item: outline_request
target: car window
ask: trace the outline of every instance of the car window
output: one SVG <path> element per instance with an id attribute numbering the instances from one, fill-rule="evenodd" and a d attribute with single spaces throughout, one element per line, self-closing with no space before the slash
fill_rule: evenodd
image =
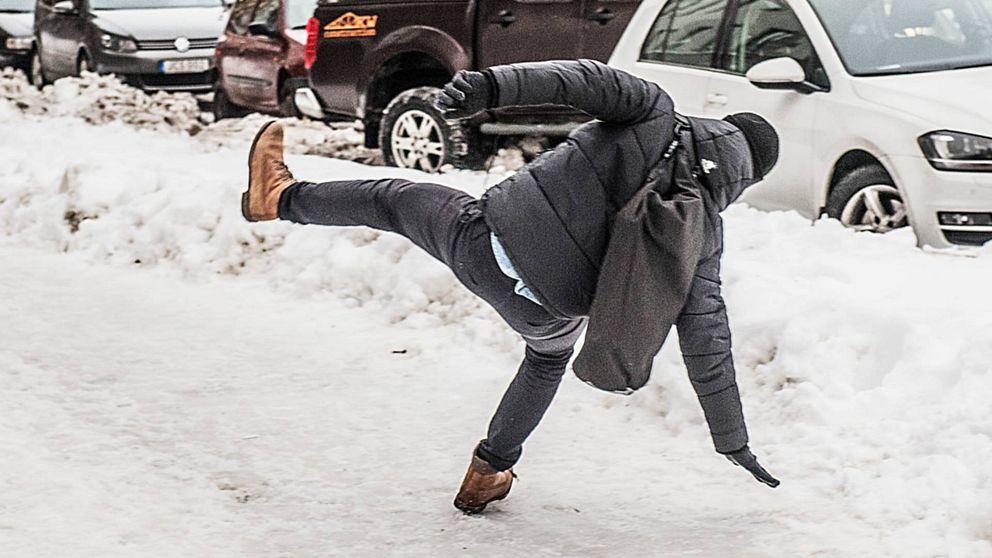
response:
<path id="1" fill-rule="evenodd" d="M 736 16 L 730 27 L 728 43 L 721 67 L 734 73 L 743 74 L 756 64 L 773 58 L 788 57 L 795 59 L 805 70 L 807 80 L 826 88 L 829 84 L 825 71 L 809 39 L 796 15 L 783 0 L 737 0 Z"/>
<path id="2" fill-rule="evenodd" d="M 258 0 L 238 0 L 232 9 L 229 22 L 229 29 L 232 33 L 239 34 L 245 34 L 250 23 L 256 5 Z"/>
<path id="3" fill-rule="evenodd" d="M 829 0 L 810 0 L 849 72 L 858 76 L 923 72 L 992 65 L 992 0 Z"/>
<path id="4" fill-rule="evenodd" d="M 0 0 L 0 12 L 4 12 L 25 13 L 33 11 L 35 7 L 35 0 Z"/>
<path id="5" fill-rule="evenodd" d="M 670 0 L 664 7 L 651 29 L 642 47 L 640 60 L 666 62 L 701 67 L 712 67 L 717 49 L 717 40 L 722 19 L 728 2 L 724 0 Z"/>
<path id="6" fill-rule="evenodd" d="M 306 27 L 307 22 L 314 12 L 316 7 L 317 0 L 288 0 L 286 7 L 286 27 L 290 29 L 302 29 Z"/>
<path id="7" fill-rule="evenodd" d="M 281 4 L 281 0 L 259 0 L 255 13 L 251 20 L 252 23 L 264 23 L 274 28 L 279 22 L 279 11 Z"/>

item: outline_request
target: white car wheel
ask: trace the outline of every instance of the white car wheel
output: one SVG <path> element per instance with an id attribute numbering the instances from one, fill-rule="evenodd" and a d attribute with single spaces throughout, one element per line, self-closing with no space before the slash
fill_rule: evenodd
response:
<path id="1" fill-rule="evenodd" d="M 887 185 L 869 185 L 856 193 L 847 203 L 842 213 L 841 222 L 846 226 L 859 230 L 884 233 L 907 225 L 907 212 L 899 192 L 895 187 Z"/>
<path id="2" fill-rule="evenodd" d="M 834 188 L 828 199 L 827 212 L 830 217 L 838 219 L 844 225 L 856 230 L 880 233 L 885 233 L 909 225 L 908 210 L 901 193 L 885 170 L 879 166 L 866 166 L 852 171 L 843 177 Z"/>

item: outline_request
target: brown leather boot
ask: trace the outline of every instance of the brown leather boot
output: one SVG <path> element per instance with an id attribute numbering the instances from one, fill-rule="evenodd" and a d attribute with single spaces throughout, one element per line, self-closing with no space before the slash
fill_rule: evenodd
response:
<path id="1" fill-rule="evenodd" d="M 284 163 L 283 154 L 283 142 L 284 134 L 283 127 L 278 123 L 274 121 L 265 124 L 256 135 L 249 156 L 249 187 L 242 195 L 242 213 L 245 219 L 251 222 L 277 219 L 279 201 L 282 191 L 296 182 L 292 174 Z"/>
<path id="2" fill-rule="evenodd" d="M 485 461 L 477 456 L 473 457 L 460 489 L 454 501 L 454 506 L 465 513 L 473 514 L 482 512 L 489 503 L 503 499 L 509 494 L 514 476 L 512 469 L 504 471 L 498 471 Z"/>

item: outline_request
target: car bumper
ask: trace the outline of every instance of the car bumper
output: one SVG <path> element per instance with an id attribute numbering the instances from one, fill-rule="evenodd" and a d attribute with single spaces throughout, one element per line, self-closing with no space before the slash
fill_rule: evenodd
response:
<path id="1" fill-rule="evenodd" d="M 187 91 L 195 92 L 208 91 L 212 88 L 214 79 L 214 51 L 210 49 L 195 49 L 184 53 L 176 51 L 140 51 L 128 54 L 103 52 L 94 57 L 95 70 L 102 74 L 116 74 L 122 76 L 129 83 L 144 90 Z M 162 70 L 162 62 L 170 60 L 195 60 L 200 59 L 208 61 L 208 70 L 202 72 L 166 74 Z"/>
<path id="2" fill-rule="evenodd" d="M 325 120 L 326 114 L 319 100 L 313 90 L 308 87 L 301 87 L 296 90 L 294 97 L 295 104 L 300 113 L 308 117 L 319 120 Z"/>
<path id="3" fill-rule="evenodd" d="M 0 49 L 0 68 L 5 67 L 12 67 L 22 69 L 27 69 L 30 65 L 30 51 L 12 51 L 4 49 Z"/>
<path id="4" fill-rule="evenodd" d="M 911 221 L 921 245 L 945 248 L 956 246 L 978 246 L 992 240 L 992 224 L 992 173 L 939 171 L 933 168 L 924 157 L 892 157 L 889 162 L 896 182 L 903 190 L 910 210 Z M 942 214 L 974 214 L 982 224 L 954 224 L 941 221 L 940 216 Z"/>

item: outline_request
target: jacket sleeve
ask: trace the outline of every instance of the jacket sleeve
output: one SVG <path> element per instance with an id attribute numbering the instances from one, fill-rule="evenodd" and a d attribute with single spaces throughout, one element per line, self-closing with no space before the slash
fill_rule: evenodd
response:
<path id="1" fill-rule="evenodd" d="M 748 443 L 748 437 L 742 410 L 742 406 L 736 380 L 731 348 L 731 337 L 725 304 L 721 295 L 720 272 L 720 257 L 722 250 L 718 251 L 701 262 L 693 279 L 689 297 L 676 323 L 681 348 L 690 379 L 698 397 L 706 418 L 716 450 L 721 453 L 729 453 L 738 450 Z"/>
<path id="2" fill-rule="evenodd" d="M 495 66 L 488 70 L 496 86 L 495 107 L 545 105 L 563 105 L 573 107 L 605 122 L 628 125 L 671 114 L 674 109 L 672 100 L 659 86 L 596 61 L 583 59 L 575 61 L 558 61 Z"/>

